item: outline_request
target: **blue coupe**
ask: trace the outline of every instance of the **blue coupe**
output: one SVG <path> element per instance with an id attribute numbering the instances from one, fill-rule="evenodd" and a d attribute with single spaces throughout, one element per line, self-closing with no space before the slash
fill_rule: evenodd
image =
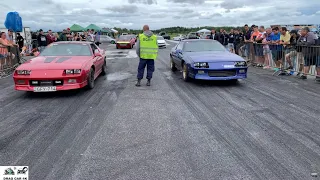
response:
<path id="1" fill-rule="evenodd" d="M 195 79 L 208 80 L 230 80 L 236 83 L 238 79 L 242 79 L 247 78 L 247 69 L 248 69 L 246 61 L 241 57 L 226 50 L 226 48 L 217 41 L 213 40 L 205 39 L 192 39 L 180 41 L 171 51 L 170 56 L 170 67 L 173 72 L 178 69 L 182 71 L 183 79 L 188 82 L 191 78 Z"/>

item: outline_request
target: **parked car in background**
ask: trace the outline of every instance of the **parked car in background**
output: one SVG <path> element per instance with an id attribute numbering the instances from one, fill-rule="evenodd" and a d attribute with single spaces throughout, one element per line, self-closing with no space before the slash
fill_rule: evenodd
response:
<path id="1" fill-rule="evenodd" d="M 119 49 L 129 49 L 127 48 L 132 49 L 134 47 L 135 43 L 135 39 L 131 38 L 133 37 L 129 35 L 121 35 L 117 41 L 116 44 L 116 48 Z"/>
<path id="2" fill-rule="evenodd" d="M 109 43 L 114 44 L 116 43 L 116 40 L 113 38 L 109 36 L 105 35 L 100 35 L 100 42 L 103 43 L 107 43 L 105 42 Z"/>
<path id="3" fill-rule="evenodd" d="M 181 34 L 180 34 L 172 39 L 175 41 L 180 41 L 186 39 L 186 36 Z"/>
<path id="4" fill-rule="evenodd" d="M 188 33 L 188 34 L 186 38 L 187 39 L 199 39 L 198 33 L 196 32 L 192 32 Z"/>
<path id="5" fill-rule="evenodd" d="M 161 36 L 165 39 L 166 39 L 170 40 L 170 36 L 165 32 L 161 32 L 160 31 L 159 36 Z"/>
<path id="6" fill-rule="evenodd" d="M 161 36 L 157 36 L 157 41 L 159 49 L 160 48 L 166 48 L 166 43 L 165 39 Z"/>

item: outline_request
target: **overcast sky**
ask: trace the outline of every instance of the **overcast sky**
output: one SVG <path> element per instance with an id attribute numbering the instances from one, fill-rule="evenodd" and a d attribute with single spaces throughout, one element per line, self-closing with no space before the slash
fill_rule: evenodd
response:
<path id="1" fill-rule="evenodd" d="M 145 24 L 149 24 L 151 29 L 157 29 L 162 27 L 183 26 L 191 27 L 202 26 L 235 26 L 247 24 L 265 25 L 276 24 L 310 24 L 319 23 L 320 15 L 320 0 L 240 0 L 147 0 L 25 0 L 7 0 L 0 3 L 0 27 L 4 27 L 4 23 L 7 13 L 11 11 L 17 11 L 22 18 L 24 27 L 30 27 L 34 30 L 42 29 L 46 30 L 50 29 L 57 30 L 65 29 L 76 23 L 84 27 L 92 23 L 102 27 L 117 27 L 133 29 L 140 29 Z"/>

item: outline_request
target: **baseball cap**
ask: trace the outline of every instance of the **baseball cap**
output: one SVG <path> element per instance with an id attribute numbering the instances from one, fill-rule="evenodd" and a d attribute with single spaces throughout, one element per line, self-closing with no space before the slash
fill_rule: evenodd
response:
<path id="1" fill-rule="evenodd" d="M 70 30 L 70 28 L 67 28 L 67 30 Z"/>

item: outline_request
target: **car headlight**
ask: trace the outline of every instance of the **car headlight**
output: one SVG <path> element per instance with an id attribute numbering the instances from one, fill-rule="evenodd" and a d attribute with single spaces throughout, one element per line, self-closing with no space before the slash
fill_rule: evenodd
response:
<path id="1" fill-rule="evenodd" d="M 31 74 L 31 70 L 16 70 L 16 73 L 19 75 L 30 75 Z"/>
<path id="2" fill-rule="evenodd" d="M 197 68 L 209 68 L 209 66 L 207 62 L 196 62 L 198 63 L 194 63 L 194 66 Z"/>
<path id="3" fill-rule="evenodd" d="M 247 63 L 244 61 L 240 61 L 242 62 L 235 62 L 235 66 L 238 67 L 243 67 L 247 66 Z"/>
<path id="4" fill-rule="evenodd" d="M 81 69 L 67 69 L 66 71 L 65 69 L 65 74 L 80 74 L 81 73 Z"/>

